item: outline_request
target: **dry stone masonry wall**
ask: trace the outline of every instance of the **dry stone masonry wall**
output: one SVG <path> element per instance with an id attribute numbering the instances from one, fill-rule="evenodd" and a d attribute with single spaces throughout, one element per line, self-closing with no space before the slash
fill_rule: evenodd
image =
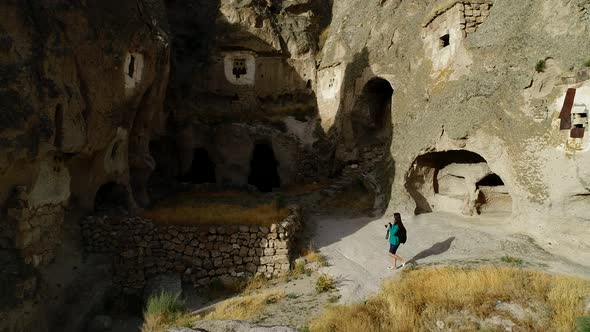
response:
<path id="1" fill-rule="evenodd" d="M 159 226 L 150 221 L 137 217 L 90 216 L 83 221 L 82 226 L 85 247 L 88 252 L 114 253 L 115 283 L 126 291 L 143 288 L 147 279 L 158 274 L 174 272 L 183 275 L 184 281 L 191 281 L 196 285 L 205 285 L 218 277 L 245 278 L 260 274 L 268 276 L 277 276 L 288 272 L 290 267 L 290 255 L 293 250 L 295 240 L 301 228 L 301 216 L 298 208 L 290 207 L 292 213 L 284 220 L 269 227 L 237 225 L 219 226 Z"/>
<path id="2" fill-rule="evenodd" d="M 64 204 L 48 204 L 36 207 L 30 206 L 25 187 L 17 187 L 14 194 L 9 200 L 6 207 L 7 221 L 0 226 L 2 231 L 3 237 L 0 238 L 0 248 L 5 249 L 17 249 L 25 263 L 35 266 L 46 265 L 53 261 L 55 254 L 55 250 L 61 242 L 61 230 L 64 214 Z"/>

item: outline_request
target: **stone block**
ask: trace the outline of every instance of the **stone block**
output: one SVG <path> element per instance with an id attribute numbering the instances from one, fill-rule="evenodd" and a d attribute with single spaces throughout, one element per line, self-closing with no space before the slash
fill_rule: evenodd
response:
<path id="1" fill-rule="evenodd" d="M 185 255 L 192 256 L 194 251 L 194 248 L 190 246 L 186 246 L 184 252 Z"/>
<path id="2" fill-rule="evenodd" d="M 221 258 L 217 258 L 213 260 L 213 266 L 217 268 L 222 266 L 223 264 L 223 259 Z"/>
<path id="3" fill-rule="evenodd" d="M 271 248 L 268 248 L 264 249 L 264 255 L 267 256 L 271 256 L 275 254 L 275 249 Z"/>
<path id="4" fill-rule="evenodd" d="M 256 265 L 255 265 L 251 263 L 247 263 L 245 267 L 245 269 L 249 272 L 253 273 L 257 272 L 257 270 Z"/>

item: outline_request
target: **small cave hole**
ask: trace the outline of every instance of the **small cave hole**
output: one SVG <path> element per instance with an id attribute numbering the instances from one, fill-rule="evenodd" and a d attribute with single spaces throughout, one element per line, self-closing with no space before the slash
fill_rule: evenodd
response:
<path id="1" fill-rule="evenodd" d="M 278 162 L 275 157 L 272 147 L 268 144 L 262 143 L 258 143 L 254 148 L 252 155 L 250 166 L 250 174 L 248 178 L 248 183 L 256 187 L 260 192 L 271 192 L 275 188 L 280 188 L 280 179 L 277 168 Z"/>
<path id="2" fill-rule="evenodd" d="M 102 211 L 108 211 L 114 213 L 127 213 L 129 206 L 129 199 L 128 192 L 125 186 L 118 184 L 114 182 L 110 182 L 101 186 L 97 192 L 95 196 L 94 204 L 95 212 Z"/>
<path id="3" fill-rule="evenodd" d="M 246 61 L 245 59 L 237 59 L 233 60 L 233 67 L 232 74 L 238 79 L 242 76 L 246 75 L 247 74 Z"/>
<path id="4" fill-rule="evenodd" d="M 131 78 L 133 78 L 135 69 L 135 56 L 131 55 L 128 67 L 128 76 Z"/>
<path id="5" fill-rule="evenodd" d="M 59 150 L 61 150 L 63 142 L 63 108 L 61 104 L 58 104 L 56 107 L 54 118 L 55 133 L 54 134 L 54 146 Z"/>
<path id="6" fill-rule="evenodd" d="M 120 142 L 115 142 L 113 146 L 111 152 L 111 160 L 115 160 L 117 155 L 120 144 Z"/>
<path id="7" fill-rule="evenodd" d="M 502 186 L 505 184 L 497 174 L 490 174 L 478 182 L 477 185 L 478 187 L 483 186 L 493 187 L 494 186 Z"/>
<path id="8" fill-rule="evenodd" d="M 442 36 L 441 36 L 439 40 L 440 49 L 444 48 L 450 45 L 450 34 L 446 34 Z"/>
<path id="9" fill-rule="evenodd" d="M 309 89 L 313 88 L 312 87 L 312 82 L 311 80 L 307 80 L 306 84 L 306 88 Z"/>
<path id="10" fill-rule="evenodd" d="M 196 148 L 193 153 L 193 159 L 190 170 L 183 175 L 178 179 L 182 182 L 187 182 L 195 184 L 216 183 L 216 176 L 215 165 L 211 159 L 209 154 L 207 150 L 203 148 Z"/>

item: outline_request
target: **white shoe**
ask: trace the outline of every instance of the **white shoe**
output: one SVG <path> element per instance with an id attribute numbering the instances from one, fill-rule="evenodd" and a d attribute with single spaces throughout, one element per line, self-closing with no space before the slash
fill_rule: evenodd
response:
<path id="1" fill-rule="evenodd" d="M 405 267 L 406 263 L 402 263 L 401 268 Z"/>
<path id="2" fill-rule="evenodd" d="M 389 268 L 388 266 L 388 270 L 391 270 L 389 271 L 393 270 L 393 267 L 390 266 Z"/>

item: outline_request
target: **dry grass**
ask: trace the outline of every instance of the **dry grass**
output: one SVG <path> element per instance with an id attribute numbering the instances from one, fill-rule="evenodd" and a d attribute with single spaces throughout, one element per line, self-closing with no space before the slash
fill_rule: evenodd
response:
<path id="1" fill-rule="evenodd" d="M 460 326 L 469 331 L 481 330 L 478 321 L 495 315 L 510 318 L 517 324 L 515 330 L 530 331 L 573 331 L 576 319 L 583 314 L 583 301 L 590 293 L 590 281 L 572 277 L 557 276 L 515 268 L 483 267 L 475 269 L 443 268 L 431 269 L 418 269 L 405 273 L 401 280 L 387 281 L 378 295 L 362 304 L 330 307 L 324 314 L 310 325 L 312 331 L 417 331 L 436 330 L 436 320 L 444 321 L 447 327 L 455 330 Z M 497 300 L 518 304 L 533 311 L 535 316 L 519 320 L 496 307 Z M 468 316 L 476 317 L 475 321 L 469 320 Z"/>
<path id="2" fill-rule="evenodd" d="M 233 193 L 198 193 L 182 194 L 170 199 L 164 200 L 142 214 L 142 217 L 150 219 L 159 224 L 172 225 L 247 225 L 270 226 L 271 224 L 280 222 L 286 218 L 290 213 L 289 209 L 280 206 L 277 201 L 265 203 L 254 202 L 255 196 Z M 219 198 L 234 198 L 238 197 L 243 202 L 248 202 L 247 204 L 222 202 L 211 202 L 210 199 Z M 208 202 L 202 200 L 209 199 Z"/>
<path id="3" fill-rule="evenodd" d="M 171 294 L 163 292 L 162 293 L 156 294 L 149 298 L 144 313 L 144 322 L 141 328 L 141 332 L 158 332 L 163 331 L 168 327 L 178 324 L 184 314 L 184 303 L 180 298 L 180 294 Z"/>
<path id="4" fill-rule="evenodd" d="M 253 319 L 260 315 L 267 305 L 277 303 L 285 297 L 284 293 L 280 291 L 266 291 L 261 293 L 236 297 L 223 302 L 216 306 L 213 311 L 203 316 L 197 316 L 195 320 L 248 320 Z"/>

